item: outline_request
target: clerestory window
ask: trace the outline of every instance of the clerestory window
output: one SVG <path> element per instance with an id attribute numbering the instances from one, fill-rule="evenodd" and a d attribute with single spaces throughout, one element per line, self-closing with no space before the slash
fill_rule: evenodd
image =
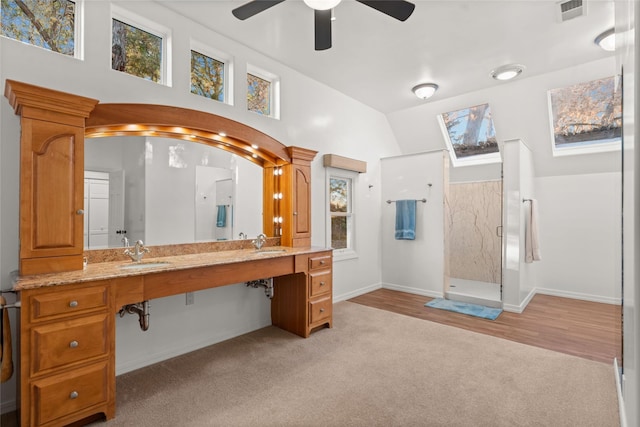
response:
<path id="1" fill-rule="evenodd" d="M 36 46 L 65 55 L 81 58 L 81 52 L 79 45 L 80 14 L 81 2 L 66 0 L 2 0 L 0 3 L 1 35 L 18 41 Z"/>
<path id="2" fill-rule="evenodd" d="M 170 34 L 169 30 L 147 20 L 115 8 L 112 20 L 112 69 L 155 82 L 170 86 L 171 82 L 168 63 Z"/>

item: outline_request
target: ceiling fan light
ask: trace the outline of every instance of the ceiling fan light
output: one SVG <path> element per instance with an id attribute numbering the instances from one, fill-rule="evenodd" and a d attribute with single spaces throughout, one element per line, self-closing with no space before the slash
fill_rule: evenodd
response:
<path id="1" fill-rule="evenodd" d="M 602 33 L 595 38 L 594 43 L 600 47 L 604 50 L 610 52 L 615 50 L 615 30 L 616 29 L 612 28 Z"/>
<path id="2" fill-rule="evenodd" d="M 412 88 L 412 92 L 420 99 L 427 99 L 433 96 L 438 89 L 438 85 L 433 83 L 423 83 L 425 84 L 420 84 Z"/>
<path id="3" fill-rule="evenodd" d="M 333 8 L 339 4 L 341 0 L 304 0 L 304 3 L 311 8 L 317 10 L 328 10 Z"/>
<path id="4" fill-rule="evenodd" d="M 491 75 L 494 79 L 502 81 L 510 80 L 518 76 L 524 71 L 525 67 L 521 65 L 517 64 L 508 64 L 510 65 L 505 65 L 497 68 L 491 72 Z"/>

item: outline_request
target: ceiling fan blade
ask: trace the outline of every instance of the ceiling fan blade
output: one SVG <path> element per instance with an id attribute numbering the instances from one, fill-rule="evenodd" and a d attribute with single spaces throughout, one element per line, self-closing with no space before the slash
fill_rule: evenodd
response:
<path id="1" fill-rule="evenodd" d="M 402 0 L 355 0 L 385 14 L 401 21 L 404 21 L 410 17 L 415 8 L 415 4 Z"/>
<path id="2" fill-rule="evenodd" d="M 315 45 L 315 51 L 330 49 L 332 45 L 331 22 L 331 9 L 327 10 L 314 10 Z"/>
<path id="3" fill-rule="evenodd" d="M 254 0 L 247 3 L 232 10 L 232 14 L 237 18 L 241 20 L 244 20 L 272 7 L 284 1 L 285 0 Z"/>

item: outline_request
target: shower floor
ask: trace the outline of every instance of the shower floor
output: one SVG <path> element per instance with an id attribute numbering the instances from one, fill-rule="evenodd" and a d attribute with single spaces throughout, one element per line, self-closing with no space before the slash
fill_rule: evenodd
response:
<path id="1" fill-rule="evenodd" d="M 500 291 L 500 284 L 483 282 L 456 278 L 450 278 L 450 288 L 445 297 L 452 300 L 477 304 L 492 307 L 501 308 L 502 306 Z"/>

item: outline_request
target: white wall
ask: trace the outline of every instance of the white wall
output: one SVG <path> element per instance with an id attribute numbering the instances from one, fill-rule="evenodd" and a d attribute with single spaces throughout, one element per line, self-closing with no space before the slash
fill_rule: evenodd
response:
<path id="1" fill-rule="evenodd" d="M 448 153 L 441 151 L 388 158 L 382 159 L 382 228 L 382 287 L 435 297 L 442 297 L 444 289 L 444 162 Z M 416 240 L 395 240 L 395 217 L 396 207 L 395 203 L 387 204 L 386 200 L 419 199 L 427 198 L 427 203 L 418 202 L 416 210 Z"/>
<path id="2" fill-rule="evenodd" d="M 400 154 L 399 149 L 387 120 L 382 114 L 344 95 L 235 42 L 170 12 L 155 2 L 117 2 L 124 7 L 172 29 L 173 87 L 167 87 L 118 72 L 110 69 L 110 1 L 85 2 L 85 61 L 80 61 L 0 37 L 0 58 L 3 79 L 12 79 L 97 99 L 103 102 L 129 102 L 164 104 L 210 112 L 247 124 L 273 137 L 288 146 L 299 146 L 319 151 L 312 165 L 312 244 L 325 247 L 325 184 L 322 155 L 331 153 L 367 161 L 368 172 L 360 175 L 357 188 L 358 204 L 367 214 L 358 219 L 357 234 L 358 259 L 336 262 L 334 273 L 334 293 L 337 301 L 342 297 L 359 293 L 380 283 L 379 256 L 380 238 L 380 158 Z M 178 296 L 151 301 L 151 329 L 143 334 L 132 316 L 117 320 L 117 372 L 120 373 L 270 324 L 269 301 L 263 293 L 240 284 L 196 293 L 195 305 L 185 306 L 183 297 Z M 18 268 L 19 121 L 5 100 L 1 100 L 1 200 L 2 289 L 10 287 L 9 272 Z M 191 94 L 189 88 L 190 38 L 208 42 L 215 49 L 231 54 L 234 60 L 235 102 L 233 107 Z M 246 66 L 247 62 L 278 75 L 281 80 L 281 120 L 276 120 L 246 111 Z M 15 389 L 11 382 L 2 385 L 2 413 L 15 407 Z"/>
<path id="3" fill-rule="evenodd" d="M 503 308 L 507 311 L 522 312 L 533 295 L 533 291 L 535 287 L 535 277 L 532 273 L 532 265 L 525 262 L 525 229 L 528 216 L 527 211 L 530 207 L 529 202 L 524 203 L 522 199 L 537 199 L 536 190 L 533 183 L 533 168 L 530 150 L 523 141 L 517 139 L 504 142 L 503 155 L 504 162 L 503 197 L 504 202 L 503 219 L 503 258 Z"/>
<path id="4" fill-rule="evenodd" d="M 539 177 L 535 181 L 539 205 L 539 218 L 540 240 L 543 260 L 534 265 L 537 276 L 537 288 L 538 292 L 567 297 L 620 304 L 621 300 L 620 274 L 621 270 L 620 238 L 621 206 L 621 175 L 617 172 L 553 177 Z"/>

